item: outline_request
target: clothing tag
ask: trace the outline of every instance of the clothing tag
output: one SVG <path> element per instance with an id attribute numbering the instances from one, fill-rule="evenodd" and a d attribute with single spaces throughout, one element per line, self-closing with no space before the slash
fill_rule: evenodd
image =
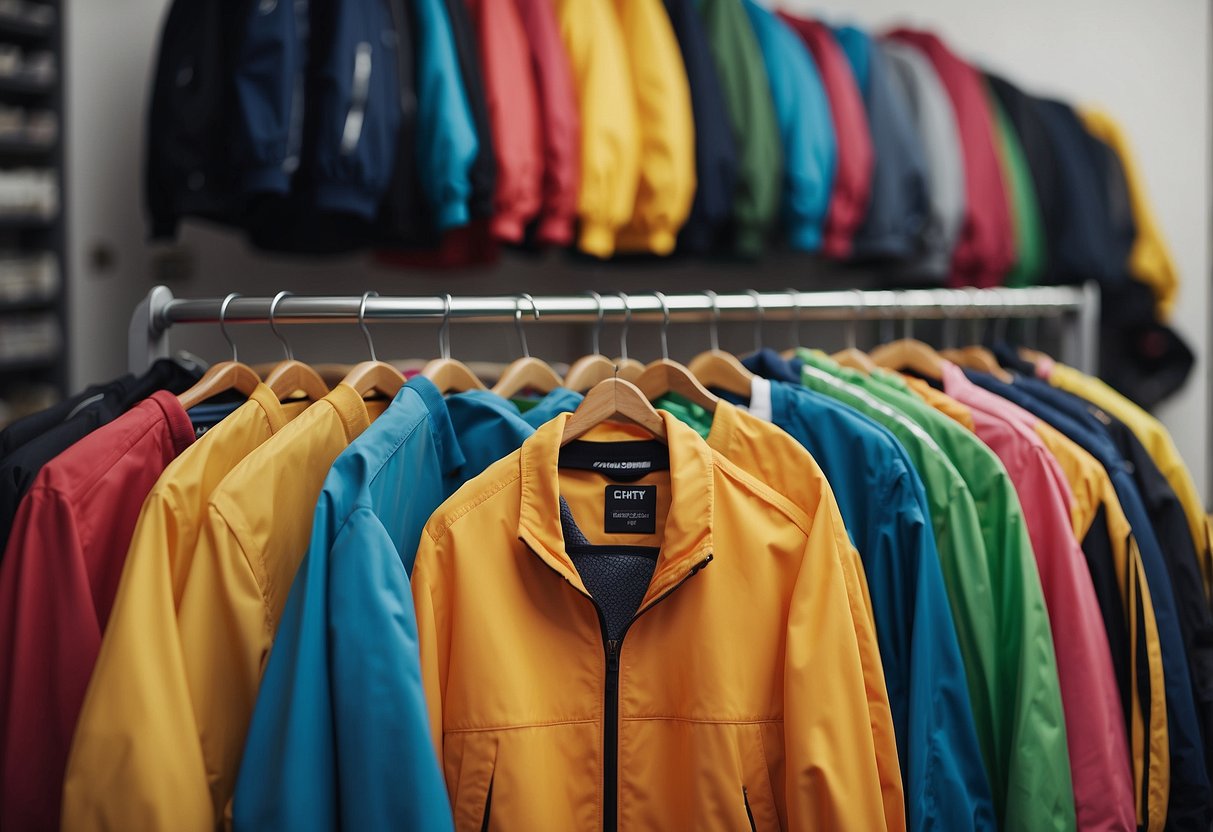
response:
<path id="1" fill-rule="evenodd" d="M 610 534 L 652 534 L 656 533 L 657 485 L 612 485 L 605 487 L 604 532 Z"/>
<path id="2" fill-rule="evenodd" d="M 653 440 L 610 442 L 574 441 L 560 449 L 558 467 L 596 471 L 618 482 L 634 482 L 655 471 L 668 470 L 670 466 L 668 446 L 658 441 Z"/>

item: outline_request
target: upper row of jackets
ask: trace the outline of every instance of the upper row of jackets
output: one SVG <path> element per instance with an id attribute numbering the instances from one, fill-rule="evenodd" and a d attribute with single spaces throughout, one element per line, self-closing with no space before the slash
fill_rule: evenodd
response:
<path id="1" fill-rule="evenodd" d="M 750 0 L 312 0 L 225 4 L 175 0 L 165 27 L 151 108 L 147 187 L 154 236 L 172 236 L 183 215 L 241 225 L 261 248 L 329 252 L 370 245 L 412 252 L 411 261 L 455 264 L 483 258 L 495 243 L 576 246 L 586 255 L 716 253 L 755 257 L 780 238 L 791 249 L 849 259 L 893 261 L 909 280 L 981 286 L 1136 279 L 1151 286 L 1165 318 L 1177 289 L 1174 265 L 1147 206 L 1123 136 L 1107 116 L 1034 97 L 967 64 L 933 34 L 901 28 L 881 37 L 770 11 Z"/>

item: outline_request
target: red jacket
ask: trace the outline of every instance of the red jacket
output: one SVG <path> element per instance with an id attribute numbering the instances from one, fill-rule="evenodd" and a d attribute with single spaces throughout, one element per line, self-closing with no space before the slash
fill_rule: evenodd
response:
<path id="1" fill-rule="evenodd" d="M 580 182 L 580 119 L 572 71 L 551 0 L 513 0 L 528 38 L 538 99 L 544 158 L 542 208 L 537 233 L 538 243 L 564 246 L 572 243 Z"/>
<path id="2" fill-rule="evenodd" d="M 539 213 L 542 200 L 543 162 L 543 144 L 540 134 L 540 109 L 529 44 L 518 9 L 508 0 L 465 0 L 476 25 L 497 166 L 497 177 L 491 230 L 495 238 L 510 243 L 522 242 L 527 224 Z"/>
<path id="3" fill-rule="evenodd" d="M 898 28 L 887 36 L 917 47 L 929 59 L 939 76 L 953 105 L 962 143 L 965 184 L 965 211 L 959 238 L 953 253 L 951 285 L 988 287 L 1000 285 L 1015 259 L 1013 227 L 996 147 L 991 115 L 981 76 L 974 69 L 951 52 L 938 37 L 930 33 Z"/>
<path id="4" fill-rule="evenodd" d="M 21 503 L 0 571 L 0 680 L 0 774 L 0 829 L 57 829 L 65 768 L 74 730 L 123 569 L 129 543 L 144 500 L 167 464 L 194 442 L 194 429 L 174 395 L 162 390 L 78 442 L 45 466 Z"/>
<path id="5" fill-rule="evenodd" d="M 823 251 L 834 258 L 850 256 L 854 236 L 866 216 L 870 193 L 874 154 L 864 103 L 848 61 L 830 29 L 820 22 L 796 18 L 780 10 L 780 17 L 790 25 L 807 45 L 817 66 L 828 95 L 837 140 L 837 165 L 827 213 Z"/>

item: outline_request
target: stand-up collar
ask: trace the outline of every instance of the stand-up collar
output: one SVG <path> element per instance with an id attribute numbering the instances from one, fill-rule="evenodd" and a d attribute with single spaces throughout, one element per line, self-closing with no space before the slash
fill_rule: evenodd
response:
<path id="1" fill-rule="evenodd" d="M 671 500 L 658 560 L 644 603 L 648 603 L 670 589 L 711 552 L 712 540 L 714 462 L 712 450 L 693 430 L 665 411 L 659 411 L 665 423 L 669 451 Z M 562 437 L 569 413 L 559 415 L 544 425 L 522 445 L 520 453 L 521 498 L 518 535 L 549 565 L 585 594 L 589 594 L 566 550 L 560 518 L 560 487 L 558 465 Z M 590 442 L 618 442 L 652 438 L 644 429 L 607 421 L 581 438 Z"/>

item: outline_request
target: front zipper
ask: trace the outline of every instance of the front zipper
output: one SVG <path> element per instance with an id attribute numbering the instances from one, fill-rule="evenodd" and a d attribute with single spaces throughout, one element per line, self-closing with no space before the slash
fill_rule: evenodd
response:
<path id="1" fill-rule="evenodd" d="M 358 42 L 355 48 L 353 74 L 350 92 L 351 101 L 345 122 L 340 147 L 341 155 L 350 155 L 357 147 L 363 128 L 369 95 L 372 66 L 372 48 L 370 42 Z"/>
<path id="2" fill-rule="evenodd" d="M 623 639 L 630 628 L 639 617 L 663 601 L 711 561 L 714 556 L 710 553 L 692 568 L 687 574 L 669 589 L 647 606 L 640 609 L 628 623 L 617 640 L 610 639 L 604 614 L 597 602 L 588 594 L 598 616 L 606 657 L 605 702 L 603 736 L 603 781 L 604 785 L 603 806 L 603 832 L 616 832 L 618 825 L 618 754 L 620 653 Z"/>
<path id="3" fill-rule="evenodd" d="M 748 797 L 748 789 L 743 785 L 743 799 L 745 808 L 751 831 L 752 832 L 756 832 L 756 825 Z"/>

